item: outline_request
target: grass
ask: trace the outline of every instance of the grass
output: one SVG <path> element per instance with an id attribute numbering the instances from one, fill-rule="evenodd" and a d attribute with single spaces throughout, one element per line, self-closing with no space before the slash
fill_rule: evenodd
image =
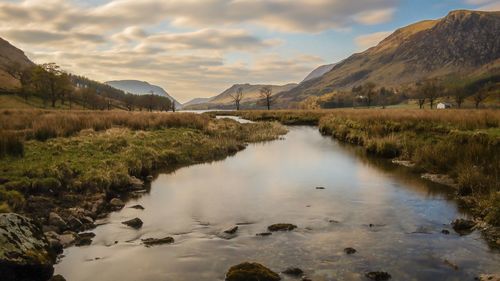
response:
<path id="1" fill-rule="evenodd" d="M 243 149 L 246 143 L 271 140 L 287 132 L 285 127 L 277 123 L 268 122 L 264 123 L 242 124 L 231 120 L 215 120 L 209 116 L 187 113 L 80 112 L 8 110 L 0 112 L 3 134 L 17 134 L 19 140 L 23 142 L 23 154 L 8 153 L 0 158 L 0 210 L 9 211 L 30 212 L 30 199 L 42 197 L 52 202 L 53 207 L 62 206 L 72 207 L 82 203 L 85 196 L 98 193 L 115 194 L 125 191 L 135 177 L 143 178 L 160 169 L 170 168 L 220 159 Z M 33 216 L 46 216 L 50 210 L 43 210 L 41 214 L 32 213 Z M 69 197 L 82 199 L 70 201 L 65 200 Z"/>
<path id="2" fill-rule="evenodd" d="M 500 210 L 499 206 L 500 188 L 500 110 L 441 110 L 397 109 L 339 109 L 337 110 L 303 110 L 253 111 L 227 112 L 226 114 L 237 115 L 252 120 L 275 120 L 287 124 L 317 124 L 321 133 L 332 136 L 340 141 L 362 146 L 370 153 L 385 158 L 396 158 L 413 162 L 417 171 L 450 175 L 458 184 L 457 196 L 462 203 L 471 209 L 474 214 L 492 224 L 500 226 Z"/>

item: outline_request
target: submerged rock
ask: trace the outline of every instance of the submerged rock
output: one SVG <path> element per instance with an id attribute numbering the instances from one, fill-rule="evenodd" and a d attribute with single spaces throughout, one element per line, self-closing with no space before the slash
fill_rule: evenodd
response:
<path id="1" fill-rule="evenodd" d="M 252 263 L 246 262 L 231 267 L 227 272 L 225 280 L 228 281 L 277 281 L 281 280 L 280 276 L 266 267 L 258 263 Z"/>
<path id="2" fill-rule="evenodd" d="M 137 178 L 132 176 L 129 181 L 130 188 L 133 190 L 140 190 L 144 188 L 144 182 L 141 180 Z"/>
<path id="3" fill-rule="evenodd" d="M 442 185 L 449 186 L 454 188 L 458 188 L 458 184 L 448 175 L 444 174 L 435 174 L 425 173 L 421 175 L 421 178 L 437 183 Z"/>
<path id="4" fill-rule="evenodd" d="M 138 229 L 142 227 L 143 223 L 143 221 L 142 220 L 138 218 L 133 218 L 135 219 L 128 220 L 121 223 L 124 224 L 135 229 Z"/>
<path id="5" fill-rule="evenodd" d="M 236 233 L 238 229 L 238 226 L 233 226 L 223 231 L 218 234 L 219 237 L 225 239 L 231 239 L 236 237 Z"/>
<path id="6" fill-rule="evenodd" d="M 269 236 L 273 234 L 270 232 L 263 232 L 261 233 L 257 233 L 256 236 Z"/>
<path id="7" fill-rule="evenodd" d="M 281 231 L 291 231 L 298 227 L 297 226 L 292 224 L 286 223 L 277 223 L 279 224 L 275 224 L 268 226 L 268 230 L 272 232 Z"/>
<path id="8" fill-rule="evenodd" d="M 357 252 L 357 250 L 351 247 L 348 247 L 344 249 L 344 252 L 349 255 L 353 254 Z"/>
<path id="9" fill-rule="evenodd" d="M 53 265 L 55 258 L 48 241 L 41 229 L 29 219 L 23 216 L 13 213 L 7 213 L 5 214 L 0 214 L 0 275 L 2 281 L 16 281 L 21 280 L 44 281 L 48 280 L 52 275 L 54 270 Z"/>
<path id="10" fill-rule="evenodd" d="M 451 223 L 454 230 L 461 235 L 466 235 L 471 233 L 472 232 L 475 225 L 475 224 L 472 220 L 462 219 L 456 219 Z"/>
<path id="11" fill-rule="evenodd" d="M 144 210 L 145 209 L 142 205 L 136 204 L 138 205 L 134 205 L 129 208 L 131 208 L 135 209 Z"/>
<path id="12" fill-rule="evenodd" d="M 446 229 L 441 230 L 441 233 L 447 235 L 451 234 L 450 233 L 450 231 Z"/>
<path id="13" fill-rule="evenodd" d="M 281 273 L 285 274 L 290 275 L 298 277 L 302 275 L 304 273 L 303 270 L 297 267 L 292 267 L 288 268 Z"/>
<path id="14" fill-rule="evenodd" d="M 174 243 L 174 238 L 172 237 L 165 237 L 163 238 L 152 238 L 142 239 L 143 244 L 148 247 L 153 246 L 159 245 L 168 244 Z"/>
<path id="15" fill-rule="evenodd" d="M 366 277 L 372 280 L 379 281 L 385 281 L 391 279 L 392 277 L 389 273 L 381 271 L 372 271 L 374 272 L 369 272 L 365 274 L 365 278 Z"/>
<path id="16" fill-rule="evenodd" d="M 324 190 L 325 188 L 326 187 L 319 186 L 315 188 L 318 190 Z"/>

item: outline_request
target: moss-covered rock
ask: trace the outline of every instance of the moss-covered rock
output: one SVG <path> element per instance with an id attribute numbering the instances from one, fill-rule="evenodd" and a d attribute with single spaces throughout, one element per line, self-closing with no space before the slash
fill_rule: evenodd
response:
<path id="1" fill-rule="evenodd" d="M 245 262 L 240 264 L 233 266 L 229 269 L 226 275 L 226 281 L 276 281 L 281 280 L 280 276 L 266 267 L 258 263 Z"/>
<path id="2" fill-rule="evenodd" d="M 40 281 L 46 281 L 52 276 L 53 272 L 54 255 L 53 255 L 48 241 L 40 228 L 29 219 L 23 216 L 13 213 L 7 213 L 5 214 L 0 214 L 0 274 L 2 281 L 21 281 L 25 280 Z"/>

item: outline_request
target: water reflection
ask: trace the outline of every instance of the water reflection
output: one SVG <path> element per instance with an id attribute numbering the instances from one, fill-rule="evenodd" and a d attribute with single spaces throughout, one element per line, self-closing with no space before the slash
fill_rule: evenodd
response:
<path id="1" fill-rule="evenodd" d="M 226 160 L 183 168 L 169 174 L 162 174 L 153 182 L 150 193 L 138 199 L 131 200 L 127 205 L 141 204 L 145 207 L 144 211 L 128 208 L 110 215 L 108 223 L 95 229 L 96 236 L 91 246 L 67 249 L 66 256 L 56 268 L 56 272 L 73 281 L 96 280 L 223 280 L 225 272 L 232 265 L 246 260 L 258 261 L 277 271 L 293 266 L 299 266 L 314 280 L 364 280 L 364 272 L 371 270 L 389 271 L 395 280 L 471 280 L 476 274 L 498 270 L 499 255 L 490 252 L 478 233 L 467 236 L 445 235 L 439 233 L 451 220 L 460 215 L 453 201 L 447 200 L 450 195 L 405 171 L 357 154 L 355 148 L 347 147 L 322 136 L 312 127 L 292 127 L 285 140 L 251 145 L 245 150 Z M 268 237 L 258 237 L 254 234 L 265 231 L 267 226 L 279 222 L 291 222 L 300 227 L 291 233 L 276 233 Z M 176 240 L 175 244 L 148 248 L 140 245 L 140 238 L 161 237 L 171 234 Z M 216 234 L 233 224 L 241 224 L 236 238 L 229 240 L 222 239 Z M 119 222 L 138 216 L 145 222 L 141 230 L 130 230 Z M 354 247 L 359 252 L 347 257 L 342 250 L 346 247 Z M 457 265 L 459 269 L 455 271 L 445 260 Z M 315 186 L 324 186 L 325 190 L 317 190 Z"/>

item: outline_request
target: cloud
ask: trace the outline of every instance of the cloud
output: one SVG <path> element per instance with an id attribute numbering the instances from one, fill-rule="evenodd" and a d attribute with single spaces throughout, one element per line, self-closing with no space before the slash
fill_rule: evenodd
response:
<path id="1" fill-rule="evenodd" d="M 499 11 L 500 9 L 500 1 L 496 0 L 465 0 L 465 2 L 466 4 L 478 6 L 477 9 L 477 10 L 484 11 Z"/>
<path id="2" fill-rule="evenodd" d="M 373 25 L 383 23 L 388 21 L 392 19 L 395 9 L 393 8 L 388 8 L 386 9 L 382 9 L 367 11 L 362 12 L 355 15 L 354 17 L 356 21 L 362 24 L 369 25 Z"/>
<path id="3" fill-rule="evenodd" d="M 325 62 L 320 58 L 297 51 L 287 50 L 287 35 L 296 33 L 315 34 L 332 29 L 349 30 L 355 25 L 374 25 L 391 20 L 399 0 L 364 0 L 354 1 L 332 0 L 117 0 L 84 1 L 63 0 L 20 0 L 16 1 L 0 1 L 0 35 L 22 49 L 38 63 L 56 62 L 69 71 L 102 81 L 121 79 L 140 79 L 163 86 L 181 101 L 195 97 L 215 95 L 232 83 L 269 83 L 282 84 L 301 80 L 311 69 Z M 285 54 L 277 54 L 278 50 L 286 50 Z"/>
<path id="4" fill-rule="evenodd" d="M 361 35 L 355 38 L 355 42 L 358 47 L 358 49 L 363 50 L 375 46 L 392 33 L 391 31 L 381 31 L 383 32 L 378 32 L 369 34 Z"/>

